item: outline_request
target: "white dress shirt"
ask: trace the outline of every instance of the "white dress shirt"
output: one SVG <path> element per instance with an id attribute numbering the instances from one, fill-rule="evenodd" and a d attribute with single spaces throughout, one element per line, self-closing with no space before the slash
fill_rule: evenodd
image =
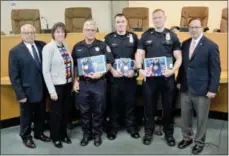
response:
<path id="1" fill-rule="evenodd" d="M 34 58 L 33 54 L 32 45 L 35 47 L 37 54 L 40 60 L 40 55 L 38 51 L 38 48 L 37 48 L 35 43 L 32 44 L 25 42 L 24 43 L 28 49 L 33 58 Z"/>
<path id="2" fill-rule="evenodd" d="M 203 32 L 197 39 L 192 38 L 192 41 L 190 42 L 195 42 L 195 45 L 194 50 L 198 44 L 200 40 L 203 36 Z"/>

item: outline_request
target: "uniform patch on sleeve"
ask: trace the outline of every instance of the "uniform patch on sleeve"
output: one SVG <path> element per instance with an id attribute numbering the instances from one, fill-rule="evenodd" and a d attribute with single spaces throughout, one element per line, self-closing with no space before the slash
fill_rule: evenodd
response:
<path id="1" fill-rule="evenodd" d="M 106 48 L 107 52 L 109 52 L 110 54 L 111 50 L 110 48 L 107 44 Z"/>

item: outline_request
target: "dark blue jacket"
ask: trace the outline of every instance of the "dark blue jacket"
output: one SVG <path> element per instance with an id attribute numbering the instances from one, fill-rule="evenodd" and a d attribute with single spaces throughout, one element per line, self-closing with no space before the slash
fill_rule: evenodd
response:
<path id="1" fill-rule="evenodd" d="M 10 80 L 15 91 L 17 99 L 20 100 L 24 98 L 27 98 L 28 102 L 33 103 L 42 101 L 44 98 L 45 91 L 47 90 L 45 86 L 43 77 L 42 72 L 42 65 L 38 66 L 38 65 L 33 58 L 28 49 L 24 43 L 25 42 L 21 42 L 10 50 L 9 55 L 9 74 Z M 45 43 L 41 41 L 35 41 L 36 46 L 39 52 L 39 56 L 41 60 L 41 64 L 42 62 L 42 50 L 45 45 Z"/>
<path id="2" fill-rule="evenodd" d="M 181 67 L 180 67 L 177 79 L 177 82 L 181 84 L 181 92 L 185 92 L 189 91 L 192 94 L 198 96 L 204 96 L 208 93 L 206 92 L 211 92 L 216 93 L 218 90 L 220 78 L 220 74 L 221 70 L 220 63 L 219 49 L 217 45 L 215 43 L 204 36 L 203 36 L 196 47 L 190 60 L 189 59 L 189 49 L 191 42 L 191 38 L 188 39 L 182 43 L 182 54 L 183 58 Z"/>

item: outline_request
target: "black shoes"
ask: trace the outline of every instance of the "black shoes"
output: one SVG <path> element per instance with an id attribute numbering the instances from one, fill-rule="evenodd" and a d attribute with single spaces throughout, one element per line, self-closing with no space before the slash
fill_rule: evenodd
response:
<path id="1" fill-rule="evenodd" d="M 88 144 L 92 139 L 93 138 L 89 135 L 84 135 L 80 143 L 82 147 L 83 146 L 89 145 Z M 95 146 L 99 146 L 103 143 L 102 142 L 101 136 L 95 136 L 94 139 L 94 144 Z"/>
<path id="2" fill-rule="evenodd" d="M 196 145 L 198 144 L 194 145 L 194 147 L 192 149 L 192 153 L 193 155 L 197 155 L 203 151 L 204 147 L 204 145 Z M 193 140 L 183 140 L 178 144 L 178 148 L 183 149 L 187 147 L 193 143 Z"/>
<path id="3" fill-rule="evenodd" d="M 36 148 L 36 146 L 32 138 L 27 138 L 29 139 L 24 139 L 23 142 L 24 145 L 29 148 Z"/>
<path id="4" fill-rule="evenodd" d="M 166 136 L 165 134 L 165 139 L 168 146 L 175 146 L 176 143 L 174 137 L 172 136 Z"/>
<path id="5" fill-rule="evenodd" d="M 94 144 L 95 146 L 99 146 L 103 143 L 102 142 L 101 136 L 95 136 L 94 140 Z"/>
<path id="6" fill-rule="evenodd" d="M 54 146 L 58 148 L 62 148 L 63 146 L 61 142 L 62 141 L 57 140 L 59 141 L 53 141 Z"/>
<path id="7" fill-rule="evenodd" d="M 44 134 L 39 135 L 41 136 L 34 136 L 34 138 L 40 140 L 44 142 L 50 142 L 51 140 L 49 137 Z"/>
<path id="8" fill-rule="evenodd" d="M 130 135 L 132 138 L 136 139 L 140 137 L 140 134 L 135 130 L 127 130 L 127 131 Z M 109 140 L 113 140 L 116 139 L 117 133 L 116 131 L 111 131 L 107 133 L 107 137 Z"/>
<path id="9" fill-rule="evenodd" d="M 148 135 L 146 134 L 143 138 L 142 142 L 143 140 L 143 144 L 148 145 L 150 145 L 152 141 L 153 137 L 152 135 Z"/>
<path id="10" fill-rule="evenodd" d="M 148 134 L 144 134 L 146 135 L 144 136 L 142 142 L 143 140 L 143 144 L 148 145 L 150 145 L 153 139 L 153 135 Z M 175 146 L 176 143 L 174 137 L 172 136 L 165 136 L 166 144 L 167 142 L 168 146 Z"/>
<path id="11" fill-rule="evenodd" d="M 107 138 L 110 140 L 114 140 L 116 137 L 117 133 L 115 132 L 108 132 L 107 134 Z"/>
<path id="12" fill-rule="evenodd" d="M 192 153 L 193 155 L 197 155 L 203 151 L 204 147 L 204 145 L 195 145 L 192 149 Z"/>
<path id="13" fill-rule="evenodd" d="M 140 137 L 140 134 L 136 131 L 130 131 L 132 132 L 128 132 L 132 138 L 136 139 Z"/>
<path id="14" fill-rule="evenodd" d="M 65 136 L 67 137 L 62 138 L 61 141 L 67 144 L 71 144 L 72 143 L 69 137 Z"/>
<path id="15" fill-rule="evenodd" d="M 193 143 L 193 141 L 191 140 L 183 140 L 181 141 L 180 141 L 177 147 L 180 149 L 183 149 L 187 147 Z"/>
<path id="16" fill-rule="evenodd" d="M 89 135 L 84 135 L 80 143 L 82 147 L 83 146 L 84 146 L 88 145 L 89 141 L 93 140 L 91 139 L 93 138 Z"/>

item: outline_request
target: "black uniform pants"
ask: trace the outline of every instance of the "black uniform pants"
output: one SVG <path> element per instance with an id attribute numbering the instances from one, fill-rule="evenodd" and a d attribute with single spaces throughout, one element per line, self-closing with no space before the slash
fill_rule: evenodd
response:
<path id="1" fill-rule="evenodd" d="M 103 132 L 104 111 L 105 109 L 105 86 L 106 82 L 104 79 L 100 79 L 100 80 L 88 82 L 83 80 L 80 80 L 79 87 L 80 87 L 80 91 L 78 96 L 79 104 L 81 115 L 81 125 L 84 135 L 88 135 L 101 136 Z"/>
<path id="2" fill-rule="evenodd" d="M 154 118 L 155 116 L 157 104 L 157 99 L 158 93 L 161 93 L 162 102 L 163 116 L 163 130 L 165 134 L 165 135 L 169 136 L 173 135 L 174 128 L 173 123 L 173 117 L 172 113 L 173 107 L 173 102 L 175 91 L 175 80 L 174 76 L 172 76 L 168 78 L 163 77 L 153 78 L 147 78 L 145 82 L 143 82 L 143 89 L 144 103 L 144 107 L 145 131 L 146 135 L 153 135 L 154 130 L 155 126 Z"/>
<path id="3" fill-rule="evenodd" d="M 136 92 L 136 79 L 134 78 L 114 78 L 113 82 L 111 84 L 111 103 L 110 101 L 111 107 L 111 112 L 110 116 L 111 128 L 112 131 L 117 132 L 119 128 L 119 118 L 121 117 L 121 113 L 124 113 L 125 123 L 127 131 L 129 131 L 129 132 L 134 130 L 135 108 L 135 104 L 136 98 L 135 100 Z"/>
<path id="4" fill-rule="evenodd" d="M 65 137 L 67 136 L 67 130 L 68 116 L 71 106 L 71 97 L 72 83 L 66 83 L 68 84 L 60 85 L 55 85 L 55 87 L 58 97 L 57 101 L 51 100 L 50 105 L 50 135 L 52 140 L 55 141 L 60 140 Z"/>
<path id="5" fill-rule="evenodd" d="M 20 135 L 23 140 L 28 139 L 32 137 L 31 134 L 31 125 L 33 121 L 34 123 L 34 136 L 40 136 L 43 132 L 44 115 L 45 111 L 45 106 L 44 101 L 35 103 L 31 103 L 27 101 L 26 103 L 20 103 Z"/>
<path id="6" fill-rule="evenodd" d="M 106 80 L 105 95 L 105 106 L 106 106 L 104 114 L 104 131 L 107 132 L 109 130 L 110 126 L 110 121 L 111 105 L 110 103 L 111 99 L 111 81 L 107 79 Z"/>

